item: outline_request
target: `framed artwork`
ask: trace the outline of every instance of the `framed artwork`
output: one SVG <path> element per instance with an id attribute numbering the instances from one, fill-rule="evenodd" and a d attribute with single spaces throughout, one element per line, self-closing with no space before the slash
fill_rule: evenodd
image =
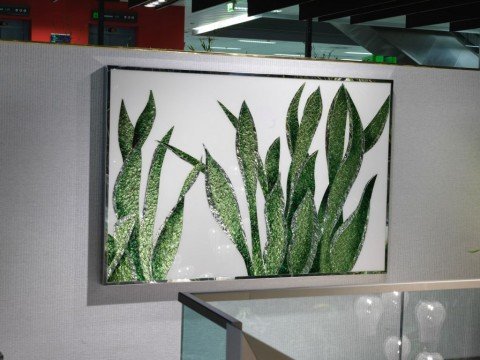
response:
<path id="1" fill-rule="evenodd" d="M 226 73 L 175 70 L 108 67 L 106 168 L 105 279 L 107 284 L 155 282 L 255 277 L 293 276 L 385 272 L 388 219 L 388 195 L 392 81 L 357 79 Z"/>

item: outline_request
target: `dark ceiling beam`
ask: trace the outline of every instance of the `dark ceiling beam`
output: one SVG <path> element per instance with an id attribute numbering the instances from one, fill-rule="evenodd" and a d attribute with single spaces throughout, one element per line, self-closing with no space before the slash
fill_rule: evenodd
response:
<path id="1" fill-rule="evenodd" d="M 248 0 L 248 15 L 251 16 L 257 15 L 276 10 L 306 2 L 310 1 L 312 0 Z"/>
<path id="2" fill-rule="evenodd" d="M 464 20 L 453 22 L 450 23 L 450 31 L 454 32 L 468 30 L 480 28 L 480 17 L 473 19 Z"/>
<path id="3" fill-rule="evenodd" d="M 192 12 L 196 12 L 209 8 L 225 3 L 230 2 L 227 0 L 192 0 Z"/>
<path id="4" fill-rule="evenodd" d="M 388 4 L 384 6 L 379 6 L 375 9 L 351 16 L 351 24 L 355 24 L 377 20 L 398 16 L 407 15 L 420 12 L 439 9 L 451 6 L 472 3 L 472 0 L 455 1 L 449 0 L 431 0 L 413 1 L 397 1 L 393 4 Z"/>
<path id="5" fill-rule="evenodd" d="M 478 17 L 477 5 L 480 1 L 476 1 L 471 3 L 457 6 L 453 6 L 435 10 L 421 12 L 409 15 L 406 18 L 406 27 L 408 28 L 419 27 L 449 22 L 461 21 L 471 19 Z"/>
<path id="6" fill-rule="evenodd" d="M 349 16 L 367 11 L 368 10 L 372 10 L 381 5 L 391 4 L 395 3 L 395 0 L 359 0 L 352 4 L 352 2 L 339 0 L 335 1 L 316 0 L 300 4 L 299 13 L 299 19 L 304 20 L 310 18 L 319 18 L 320 21 L 324 21 L 342 17 Z"/>

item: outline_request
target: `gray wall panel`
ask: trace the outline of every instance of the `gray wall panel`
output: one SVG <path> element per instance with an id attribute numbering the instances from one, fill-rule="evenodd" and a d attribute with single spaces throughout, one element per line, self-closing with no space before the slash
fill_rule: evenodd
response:
<path id="1" fill-rule="evenodd" d="M 468 249 L 478 246 L 480 202 L 480 103 L 479 72 L 317 61 L 298 62 L 249 57 L 211 56 L 163 52 L 0 42 L 0 46 L 0 350 L 9 359 L 179 359 L 181 307 L 174 301 L 159 301 L 174 298 L 177 289 L 196 291 L 390 281 L 435 280 L 478 277 L 480 273 L 480 257 L 468 253 Z M 106 64 L 224 71 L 274 73 L 394 79 L 394 116 L 393 120 L 389 260 L 387 276 L 305 278 L 152 286 L 101 286 L 101 253 L 103 181 L 103 68 Z"/>

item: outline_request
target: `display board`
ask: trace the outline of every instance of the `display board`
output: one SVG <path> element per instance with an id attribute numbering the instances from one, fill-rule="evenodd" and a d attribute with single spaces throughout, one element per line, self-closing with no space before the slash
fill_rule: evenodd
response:
<path id="1" fill-rule="evenodd" d="M 107 284 L 176 281 L 255 277 L 294 276 L 379 272 L 385 272 L 388 219 L 388 192 L 392 81 L 379 80 L 227 73 L 108 67 L 105 252 L 105 280 Z"/>

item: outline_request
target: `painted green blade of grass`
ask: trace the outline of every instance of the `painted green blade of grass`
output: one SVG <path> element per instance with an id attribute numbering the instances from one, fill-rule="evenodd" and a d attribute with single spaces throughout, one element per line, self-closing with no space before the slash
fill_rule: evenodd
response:
<path id="1" fill-rule="evenodd" d="M 267 188 L 269 193 L 273 189 L 279 177 L 279 171 L 280 149 L 280 138 L 277 138 L 272 144 L 269 148 L 267 152 L 265 164 L 265 169 L 267 180 Z"/>
<path id="2" fill-rule="evenodd" d="M 290 273 L 294 275 L 308 273 L 312 266 L 316 252 L 316 248 L 318 243 L 318 221 L 314 202 L 313 195 L 310 191 L 308 191 L 294 215 L 292 223 L 292 240 L 288 250 L 288 265 Z"/>
<path id="3" fill-rule="evenodd" d="M 106 244 L 106 257 L 107 265 L 111 263 L 115 256 L 116 250 L 115 239 L 112 235 L 108 234 L 108 236 Z"/>
<path id="4" fill-rule="evenodd" d="M 204 169 L 205 166 L 200 161 L 191 171 L 188 175 L 185 181 L 181 190 L 180 197 L 185 197 L 188 192 L 196 181 L 199 175 Z"/>
<path id="5" fill-rule="evenodd" d="M 119 119 L 118 128 L 118 133 L 119 145 L 122 157 L 124 161 L 125 161 L 132 148 L 134 132 L 134 128 L 131 122 L 123 100 L 122 99 Z"/>
<path id="6" fill-rule="evenodd" d="M 247 105 L 244 101 L 239 115 L 236 142 L 236 147 L 237 157 L 245 188 L 249 212 L 250 223 L 252 242 L 252 255 L 255 275 L 263 275 L 264 271 L 264 266 L 262 254 L 258 224 L 256 197 L 259 168 L 258 142 L 257 135 L 253 118 Z"/>
<path id="7" fill-rule="evenodd" d="M 280 178 L 278 177 L 277 181 L 266 198 L 264 210 L 265 214 L 267 238 L 267 242 L 264 253 L 265 271 L 265 275 L 277 275 L 284 260 L 287 247 L 287 233 L 284 215 L 284 206 L 283 191 L 280 182 Z"/>
<path id="8" fill-rule="evenodd" d="M 135 269 L 132 258 L 126 251 L 120 260 L 119 264 L 108 279 L 108 283 L 116 284 L 128 282 L 132 282 L 137 280 L 135 273 Z"/>
<path id="9" fill-rule="evenodd" d="M 331 268 L 333 272 L 340 273 L 351 271 L 355 264 L 361 251 L 367 230 L 370 206 L 370 202 L 376 179 L 375 175 L 367 184 L 362 195 L 359 205 L 349 218 L 341 225 L 335 234 L 332 241 L 331 256 Z"/>
<path id="10" fill-rule="evenodd" d="M 107 246 L 107 259 L 108 263 L 107 268 L 107 278 L 109 278 L 115 270 L 124 254 L 126 249 L 136 220 L 134 215 L 129 215 L 117 221 L 115 225 L 114 232 L 113 236 L 109 235 Z"/>
<path id="11" fill-rule="evenodd" d="M 248 248 L 244 231 L 242 227 L 242 221 L 239 206 L 231 183 L 225 172 L 221 167 L 211 156 L 206 150 L 206 167 L 205 178 L 207 198 L 210 208 L 212 214 L 215 219 L 236 246 L 244 261 L 249 276 L 253 276 L 254 272 Z"/>
<path id="12" fill-rule="evenodd" d="M 287 138 L 288 145 L 292 158 L 295 151 L 295 145 L 297 140 L 299 125 L 298 112 L 299 104 L 305 85 L 304 83 L 297 91 L 289 106 L 287 114 L 286 124 Z"/>
<path id="13" fill-rule="evenodd" d="M 169 144 L 163 143 L 160 144 L 165 147 L 171 151 L 177 156 L 184 161 L 190 164 L 195 167 L 198 165 L 203 165 L 202 164 L 202 162 L 194 157 L 175 147 Z M 205 167 L 201 166 L 200 169 L 203 173 L 205 171 Z"/>
<path id="14" fill-rule="evenodd" d="M 347 119 L 347 101 L 345 88 L 343 84 L 342 84 L 335 97 L 330 108 L 327 121 L 326 140 L 326 149 L 328 169 L 329 178 L 329 182 L 332 183 L 334 179 L 343 158 L 345 139 L 345 134 Z"/>
<path id="15" fill-rule="evenodd" d="M 322 112 L 322 101 L 319 87 L 309 97 L 306 103 L 301 123 L 299 127 L 297 140 L 295 144 L 295 150 L 292 162 L 292 174 L 296 174 L 301 166 L 303 161 L 308 155 L 309 149 L 316 131 L 319 124 Z"/>
<path id="16" fill-rule="evenodd" d="M 297 140 L 295 144 L 295 149 L 289 171 L 287 185 L 287 203 L 289 205 L 292 188 L 292 184 L 291 182 L 295 180 L 295 176 L 300 169 L 308 155 L 312 140 L 319 124 L 322 112 L 322 101 L 319 87 L 309 97 L 306 103 L 298 132 Z"/>
<path id="17" fill-rule="evenodd" d="M 229 109 L 224 106 L 219 100 L 218 103 L 224 112 L 228 119 L 231 123 L 236 130 L 237 128 L 238 120 L 236 116 L 231 113 Z"/>
<path id="18" fill-rule="evenodd" d="M 113 192 L 113 206 L 118 219 L 120 219 L 130 214 L 139 214 L 139 199 L 141 175 L 142 160 L 141 149 L 139 148 L 134 148 L 123 165 L 122 169 L 117 177 Z"/>
<path id="19" fill-rule="evenodd" d="M 319 237 L 320 241 L 318 242 L 316 255 L 311 269 L 309 273 L 319 273 L 320 271 L 321 251 L 323 227 L 319 226 Z M 323 224 L 323 221 L 325 216 L 327 203 L 330 187 L 328 186 L 323 195 L 322 200 L 319 207 L 317 216 L 319 225 Z"/>
<path id="20" fill-rule="evenodd" d="M 144 202 L 143 215 L 140 223 L 139 240 L 139 254 L 142 271 L 147 282 L 151 280 L 151 271 L 150 260 L 152 255 L 154 227 L 157 212 L 159 192 L 160 182 L 160 178 L 164 160 L 167 149 L 159 143 L 154 152 L 148 176 Z M 171 128 L 160 142 L 163 143 L 168 143 L 170 140 L 173 132 L 173 128 Z"/>
<path id="21" fill-rule="evenodd" d="M 288 208 L 287 217 L 287 223 L 290 227 L 291 220 L 298 207 L 305 196 L 308 190 L 313 194 L 315 193 L 315 170 L 316 160 L 318 152 L 316 151 L 305 160 L 302 166 L 296 175 L 293 184 L 293 191 Z"/>
<path id="22" fill-rule="evenodd" d="M 322 230 L 320 265 L 322 273 L 327 273 L 331 271 L 330 257 L 331 241 L 336 227 L 343 210 L 344 203 L 355 180 L 359 172 L 362 163 L 364 151 L 364 130 L 357 110 L 347 91 L 346 92 L 350 119 L 349 123 L 350 133 L 346 154 L 330 187 L 325 214 L 321 228 Z"/>
<path id="23" fill-rule="evenodd" d="M 152 276 L 155 281 L 162 281 L 166 280 L 169 271 L 175 259 L 180 242 L 183 226 L 184 204 L 184 198 L 182 197 L 165 221 L 159 235 L 153 252 L 151 264 L 152 268 Z"/>
<path id="24" fill-rule="evenodd" d="M 386 124 L 388 118 L 390 113 L 391 99 L 389 95 L 374 118 L 365 129 L 365 152 L 368 152 L 377 142 L 382 134 Z"/>
<path id="25" fill-rule="evenodd" d="M 151 130 L 152 129 L 156 114 L 156 109 L 155 102 L 152 91 L 150 91 L 149 98 L 147 104 L 136 123 L 134 128 L 133 145 L 134 148 L 141 148 L 149 135 Z"/>

